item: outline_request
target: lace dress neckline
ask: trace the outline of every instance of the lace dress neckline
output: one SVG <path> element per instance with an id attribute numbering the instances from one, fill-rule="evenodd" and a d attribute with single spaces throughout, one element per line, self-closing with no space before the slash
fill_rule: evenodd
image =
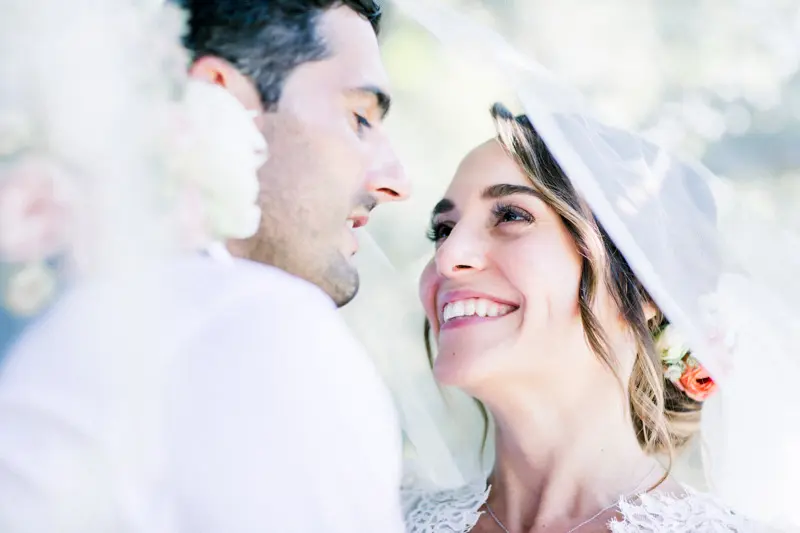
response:
<path id="1" fill-rule="evenodd" d="M 620 518 L 608 521 L 607 530 L 613 533 L 777 533 L 776 530 L 766 528 L 739 515 L 724 506 L 711 496 L 687 488 L 685 494 L 677 495 L 662 493 L 645 493 L 630 499 L 621 498 L 618 504 Z M 409 487 L 403 488 L 402 497 L 407 533 L 469 533 L 485 511 L 481 510 L 488 498 L 490 489 L 485 482 L 475 482 L 455 489 L 431 490 Z"/>

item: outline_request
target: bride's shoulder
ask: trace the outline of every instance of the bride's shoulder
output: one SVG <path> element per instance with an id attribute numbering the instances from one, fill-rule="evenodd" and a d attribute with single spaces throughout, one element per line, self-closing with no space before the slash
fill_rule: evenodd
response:
<path id="1" fill-rule="evenodd" d="M 776 533 L 776 531 L 748 519 L 730 509 L 708 494 L 690 490 L 679 496 L 662 493 L 644 494 L 633 500 L 621 500 L 619 504 L 620 518 L 609 523 L 609 530 L 613 533 L 639 533 L 645 531 L 651 531 L 659 533 L 683 533 L 689 531 L 744 533 Z"/>
<path id="2" fill-rule="evenodd" d="M 486 501 L 489 493 L 489 489 L 485 482 L 475 482 L 458 488 L 441 490 L 431 490 L 412 485 L 402 488 L 402 501 L 407 533 L 432 533 L 436 532 L 463 533 L 470 531 L 477 522 L 481 514 L 480 509 Z"/>

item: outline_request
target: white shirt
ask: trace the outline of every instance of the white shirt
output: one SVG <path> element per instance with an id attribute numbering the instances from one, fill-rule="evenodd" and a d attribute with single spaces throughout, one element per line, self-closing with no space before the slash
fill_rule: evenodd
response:
<path id="1" fill-rule="evenodd" d="M 403 530 L 399 499 L 401 440 L 390 398 L 371 361 L 347 330 L 330 299 L 317 288 L 281 271 L 242 261 L 227 266 L 200 258 L 173 265 L 155 275 L 81 288 L 59 303 L 48 318 L 32 328 L 6 359 L 0 378 L 0 530 L 4 532 L 97 533 L 399 532 Z"/>

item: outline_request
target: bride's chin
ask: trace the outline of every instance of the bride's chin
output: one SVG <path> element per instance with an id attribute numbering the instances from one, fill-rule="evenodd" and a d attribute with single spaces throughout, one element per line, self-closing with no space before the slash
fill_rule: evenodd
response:
<path id="1" fill-rule="evenodd" d="M 433 373 L 437 383 L 443 386 L 456 387 L 464 390 L 468 392 L 473 384 L 481 380 L 484 376 L 484 370 L 480 368 L 483 366 L 480 361 L 468 356 L 464 356 L 454 353 L 444 353 L 440 352 L 434 363 L 433 369 Z"/>

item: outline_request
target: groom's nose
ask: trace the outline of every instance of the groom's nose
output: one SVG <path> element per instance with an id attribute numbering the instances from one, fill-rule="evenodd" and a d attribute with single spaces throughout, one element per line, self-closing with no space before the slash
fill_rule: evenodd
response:
<path id="1" fill-rule="evenodd" d="M 367 173 L 367 182 L 368 192 L 375 197 L 378 203 L 406 200 L 411 192 L 411 185 L 404 168 L 389 140 L 385 138 L 374 147 L 370 167 Z"/>

